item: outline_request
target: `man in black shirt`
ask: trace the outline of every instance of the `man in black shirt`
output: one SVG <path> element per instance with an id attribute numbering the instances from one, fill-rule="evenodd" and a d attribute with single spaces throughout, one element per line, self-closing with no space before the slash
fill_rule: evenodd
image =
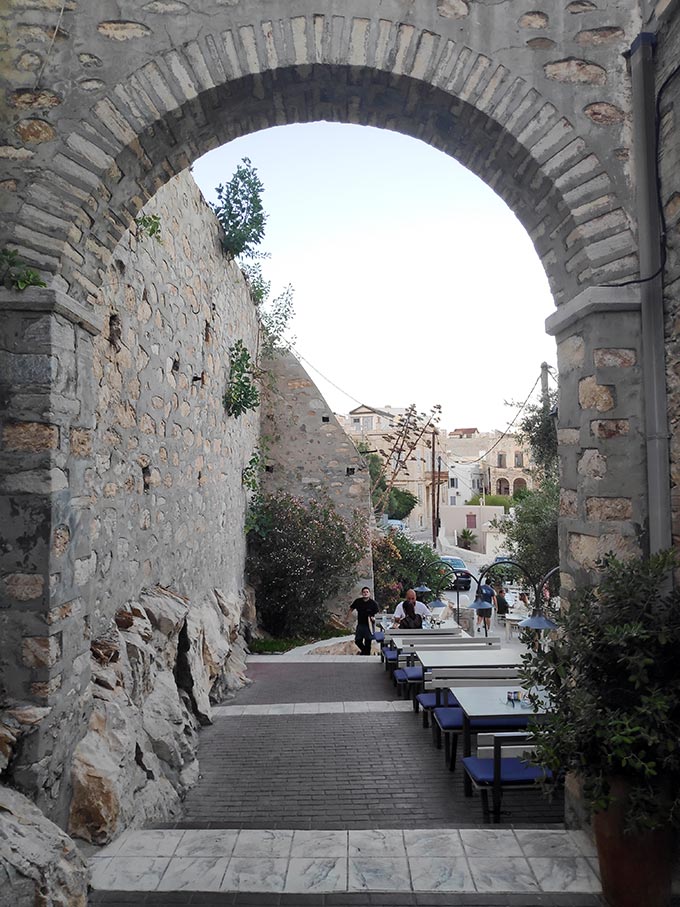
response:
<path id="1" fill-rule="evenodd" d="M 360 651 L 360 655 L 371 655 L 372 625 L 374 622 L 372 619 L 379 609 L 375 601 L 371 597 L 369 587 L 363 587 L 361 591 L 361 598 L 357 598 L 350 606 L 349 611 L 350 616 L 353 609 L 357 614 L 357 623 L 355 637 L 355 643 Z"/>

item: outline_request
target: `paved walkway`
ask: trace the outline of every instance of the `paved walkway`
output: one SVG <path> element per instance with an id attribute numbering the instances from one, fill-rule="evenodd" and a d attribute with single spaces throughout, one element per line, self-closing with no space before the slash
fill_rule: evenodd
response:
<path id="1" fill-rule="evenodd" d="M 505 795 L 502 827 L 484 826 L 479 799 L 463 797 L 461 772 L 450 773 L 409 704 L 399 700 L 378 659 L 307 657 L 260 656 L 249 661 L 250 684 L 230 703 L 215 709 L 215 723 L 200 734 L 201 778 L 187 798 L 181 820 L 165 828 L 128 832 L 93 858 L 93 905 L 289 905 L 335 907 L 374 905 L 474 905 L 478 907 L 590 907 L 600 904 L 596 857 L 585 834 L 564 830 L 562 802 L 548 802 L 534 791 Z"/>

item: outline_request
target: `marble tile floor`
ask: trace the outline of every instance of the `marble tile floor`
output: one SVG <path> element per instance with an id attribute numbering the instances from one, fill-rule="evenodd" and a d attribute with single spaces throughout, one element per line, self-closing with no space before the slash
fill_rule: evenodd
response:
<path id="1" fill-rule="evenodd" d="M 384 829 L 336 831 L 224 829 L 154 830 L 129 831 L 91 858 L 92 888 L 106 891 L 174 891 L 304 893 L 367 892 L 598 893 L 597 859 L 591 843 L 583 832 L 545 829 Z"/>

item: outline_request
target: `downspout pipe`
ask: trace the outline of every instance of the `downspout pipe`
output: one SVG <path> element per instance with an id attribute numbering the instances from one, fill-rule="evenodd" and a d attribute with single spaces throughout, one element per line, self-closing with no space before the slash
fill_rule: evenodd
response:
<path id="1" fill-rule="evenodd" d="M 666 357 L 664 331 L 663 275 L 664 258 L 661 214 L 659 208 L 659 191 L 654 54 L 656 35 L 644 31 L 633 42 L 629 56 L 632 87 L 633 142 L 640 271 L 641 329 L 642 363 L 647 463 L 648 541 L 650 555 L 672 546 L 670 456 L 665 365 Z"/>

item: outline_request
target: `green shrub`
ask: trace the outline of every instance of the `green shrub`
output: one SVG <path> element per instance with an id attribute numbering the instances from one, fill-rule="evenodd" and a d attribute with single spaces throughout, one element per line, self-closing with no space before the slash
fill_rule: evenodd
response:
<path id="1" fill-rule="evenodd" d="M 345 520 L 328 500 L 314 500 L 307 503 L 285 492 L 256 496 L 249 513 L 248 533 L 247 573 L 255 589 L 258 615 L 262 627 L 274 636 L 315 636 L 323 629 L 328 615 L 323 603 L 336 594 L 355 577 L 357 565 L 367 551 L 367 533 L 364 519 L 357 511 L 352 521 Z"/>
<path id="2" fill-rule="evenodd" d="M 428 544 L 413 542 L 400 532 L 391 532 L 385 537 L 374 538 L 372 545 L 375 599 L 383 607 L 390 607 L 402 600 L 407 589 L 414 588 L 424 582 L 433 593 L 422 597 L 430 599 L 443 590 L 449 581 L 449 573 L 443 566 L 440 558 Z"/>

